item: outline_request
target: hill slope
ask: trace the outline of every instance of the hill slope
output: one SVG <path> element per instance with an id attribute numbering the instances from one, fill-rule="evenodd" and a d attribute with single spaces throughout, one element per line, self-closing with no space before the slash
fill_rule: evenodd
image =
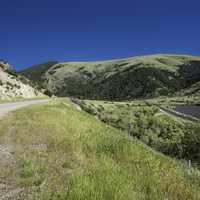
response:
<path id="1" fill-rule="evenodd" d="M 181 95 L 185 90 L 190 91 L 190 87 L 194 87 L 195 89 L 191 91 L 191 94 L 195 94 L 200 88 L 199 84 L 195 85 L 200 79 L 200 57 L 168 55 L 155 55 L 151 56 L 136 57 L 125 59 L 100 62 L 75 62 L 59 63 L 50 67 L 45 73 L 43 72 L 41 85 L 49 90 L 53 94 L 60 96 L 73 96 L 94 99 L 120 100 L 149 97 L 156 97 L 162 95 L 172 95 L 181 90 Z M 23 71 L 23 75 L 33 80 L 37 78 L 40 79 L 41 77 L 33 72 L 34 68 Z M 39 69 L 35 68 L 36 72 Z"/>
<path id="2" fill-rule="evenodd" d="M 140 140 L 158 151 L 176 158 L 190 160 L 195 163 L 199 163 L 200 159 L 200 142 L 199 144 L 200 138 L 200 121 L 189 121 L 184 118 L 176 117 L 167 113 L 163 111 L 163 109 L 180 107 L 181 105 L 185 105 L 187 101 L 188 106 L 183 106 L 190 108 L 189 106 L 191 98 L 186 99 L 182 98 L 176 100 L 175 98 L 168 98 L 168 103 L 165 98 L 156 100 L 156 99 L 145 101 L 139 100 L 141 101 L 118 102 L 86 100 L 80 100 L 76 99 L 72 100 L 77 104 L 84 110 L 91 114 L 95 115 L 99 119 L 104 122 L 115 127 L 125 131 L 131 136 L 136 137 Z M 200 98 L 198 98 L 197 102 L 200 102 Z"/>
<path id="3" fill-rule="evenodd" d="M 32 80 L 33 83 L 37 85 L 41 85 L 43 81 L 44 76 L 46 72 L 49 69 L 54 65 L 58 63 L 57 61 L 51 61 L 41 64 L 37 65 L 33 65 L 33 66 L 27 69 L 21 71 L 20 74 L 24 75 L 25 76 L 29 79 Z"/>
<path id="4" fill-rule="evenodd" d="M 39 96 L 43 97 L 43 94 L 39 92 L 28 84 L 28 81 L 21 77 L 16 75 L 14 71 L 9 64 L 4 61 L 0 61 L 0 100 L 6 100 L 18 98 L 33 98 Z"/>
<path id="5" fill-rule="evenodd" d="M 83 111 L 79 111 L 68 101 L 55 100 L 45 105 L 39 105 L 17 111 L 3 119 L 0 124 L 0 198 L 4 199 L 7 195 L 7 199 L 39 199 L 44 200 L 48 199 L 57 200 L 66 199 L 73 200 L 77 199 L 82 200 L 131 200 L 135 199 L 140 200 L 148 199 L 159 200 L 167 199 L 196 200 L 200 199 L 199 180 L 198 171 L 185 168 L 175 161 L 150 149 L 138 141 L 127 136 L 116 129 L 102 123 Z"/>

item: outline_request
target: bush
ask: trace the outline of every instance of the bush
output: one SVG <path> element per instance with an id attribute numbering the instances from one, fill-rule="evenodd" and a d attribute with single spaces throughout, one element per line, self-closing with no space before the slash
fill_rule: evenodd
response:
<path id="1" fill-rule="evenodd" d="M 196 162 L 200 162 L 200 125 L 197 125 L 192 127 L 190 126 L 189 125 L 186 131 L 187 131 L 182 141 L 182 145 L 184 148 L 183 157 L 187 158 L 188 159 L 192 160 Z"/>

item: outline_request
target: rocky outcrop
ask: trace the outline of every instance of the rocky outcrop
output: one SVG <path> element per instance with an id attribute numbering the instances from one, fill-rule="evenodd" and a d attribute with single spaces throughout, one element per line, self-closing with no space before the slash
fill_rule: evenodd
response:
<path id="1" fill-rule="evenodd" d="M 15 73 L 11 65 L 6 62 L 2 60 L 0 60 L 0 100 L 7 100 L 17 98 L 32 98 L 45 96 L 40 92 L 36 90 L 36 89 L 25 83 L 23 83 L 19 76 L 15 75 Z"/>
<path id="2" fill-rule="evenodd" d="M 13 69 L 11 65 L 6 61 L 2 59 L 0 59 L 0 66 L 1 70 L 6 71 L 12 71 Z"/>

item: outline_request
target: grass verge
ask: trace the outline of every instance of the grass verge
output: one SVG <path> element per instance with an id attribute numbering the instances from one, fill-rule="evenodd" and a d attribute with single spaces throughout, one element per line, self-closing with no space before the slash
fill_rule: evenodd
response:
<path id="1" fill-rule="evenodd" d="M 0 144 L 5 146 L 10 156 L 6 162 L 0 162 L 0 183 L 5 183 L 19 188 L 23 188 L 26 194 L 24 199 L 39 199 L 44 200 L 48 199 L 59 200 L 65 199 L 82 200 L 108 200 L 113 199 L 117 200 L 172 199 L 177 200 L 200 199 L 199 180 L 198 176 L 195 176 L 193 171 L 189 171 L 174 160 L 156 152 L 139 142 L 138 140 L 130 138 L 118 130 L 98 121 L 93 117 L 83 111 L 79 111 L 69 102 L 65 100 L 55 100 L 43 105 L 37 105 L 17 111 L 9 115 L 0 121 Z"/>

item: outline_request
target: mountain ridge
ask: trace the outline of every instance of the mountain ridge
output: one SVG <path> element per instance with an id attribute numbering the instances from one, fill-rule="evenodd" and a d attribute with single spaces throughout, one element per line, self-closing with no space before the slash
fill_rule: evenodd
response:
<path id="1" fill-rule="evenodd" d="M 36 78 L 39 80 L 38 85 L 48 90 L 51 94 L 59 96 L 73 96 L 82 98 L 116 100 L 126 100 L 138 98 L 150 98 L 160 96 L 170 96 L 186 89 L 200 81 L 200 57 L 196 56 L 161 54 L 155 54 L 157 55 L 140 56 L 104 61 L 80 62 L 62 62 L 53 64 L 38 74 L 38 69 L 43 66 L 43 64 L 37 65 L 22 71 L 19 73 L 34 81 Z"/>

